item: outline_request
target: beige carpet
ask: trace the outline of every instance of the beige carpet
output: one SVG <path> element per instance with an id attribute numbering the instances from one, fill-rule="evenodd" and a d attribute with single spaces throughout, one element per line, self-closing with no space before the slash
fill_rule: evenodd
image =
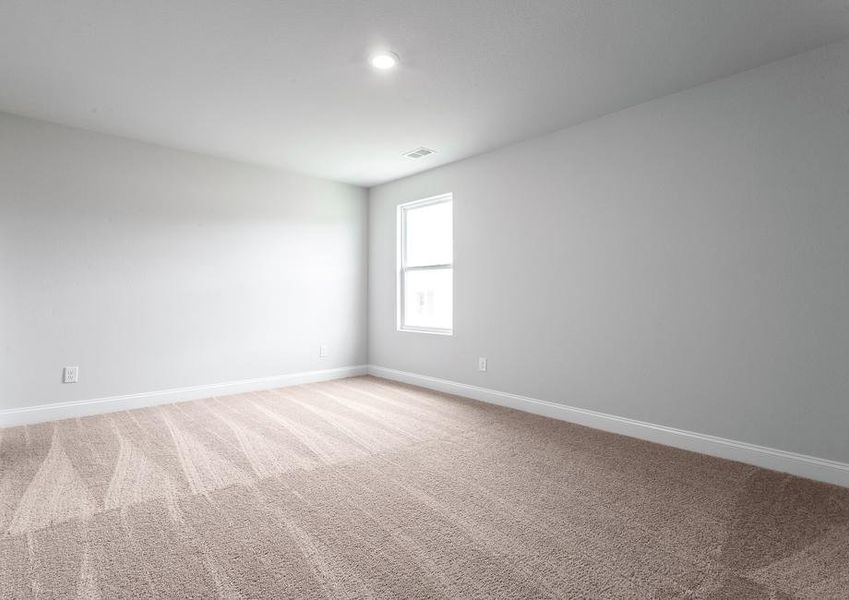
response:
<path id="1" fill-rule="evenodd" d="M 0 598 L 365 598 L 812 599 L 849 599 L 849 491 L 373 378 L 358 378 L 39 425 L 0 430 Z"/>

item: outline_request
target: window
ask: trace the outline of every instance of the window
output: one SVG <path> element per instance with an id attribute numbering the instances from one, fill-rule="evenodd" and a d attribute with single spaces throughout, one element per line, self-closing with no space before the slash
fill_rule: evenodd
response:
<path id="1" fill-rule="evenodd" d="M 453 331 L 453 201 L 451 193 L 440 196 L 403 204 L 398 207 L 398 299 L 397 304 L 398 330 L 451 335 Z"/>

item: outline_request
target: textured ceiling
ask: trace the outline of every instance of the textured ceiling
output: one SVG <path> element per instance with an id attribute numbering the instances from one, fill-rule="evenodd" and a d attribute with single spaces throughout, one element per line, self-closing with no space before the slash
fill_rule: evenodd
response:
<path id="1" fill-rule="evenodd" d="M 361 185 L 373 185 L 560 128 L 835 41 L 849 37 L 848 0 L 444 0 L 346 0 L 342 1 L 262 0 L 3 0 L 0 4 L 0 110 L 230 158 L 286 168 Z M 390 47 L 402 57 L 401 67 L 393 73 L 374 73 L 365 61 L 371 50 Z M 414 162 L 399 155 L 420 145 L 436 149 L 439 153 Z"/>

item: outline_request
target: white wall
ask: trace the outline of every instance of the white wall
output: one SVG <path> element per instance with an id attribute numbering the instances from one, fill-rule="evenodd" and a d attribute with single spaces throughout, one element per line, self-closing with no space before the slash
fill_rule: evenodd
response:
<path id="1" fill-rule="evenodd" d="M 370 363 L 433 376 L 674 427 L 845 462 L 849 461 L 849 75 L 849 43 L 842 43 L 673 95 L 574 128 L 371 189 L 370 196 Z M 455 216 L 455 335 L 450 337 L 395 332 L 395 208 L 398 203 L 453 191 Z M 489 373 L 476 372 L 477 356 L 489 357 Z"/>
<path id="2" fill-rule="evenodd" d="M 366 357 L 367 201 L 363 189 L 0 114 L 0 409 L 222 382 L 365 363 Z M 75 385 L 60 384 L 63 365 L 80 365 L 81 381 Z M 319 344 L 329 345 L 330 357 L 319 359 Z"/>

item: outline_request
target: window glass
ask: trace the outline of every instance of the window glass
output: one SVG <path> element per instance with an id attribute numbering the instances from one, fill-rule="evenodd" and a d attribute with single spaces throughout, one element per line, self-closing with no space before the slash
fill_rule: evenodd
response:
<path id="1" fill-rule="evenodd" d="M 441 329 L 451 330 L 452 326 L 453 269 L 440 269 L 409 270 L 405 274 L 405 304 L 404 309 L 405 325 L 409 327 Z"/>
<path id="2" fill-rule="evenodd" d="M 452 202 L 440 202 L 440 203 L 411 208 L 406 210 L 406 230 L 405 234 L 406 244 L 406 267 L 432 265 L 444 265 L 451 264 L 453 259 L 452 252 L 453 225 Z"/>

